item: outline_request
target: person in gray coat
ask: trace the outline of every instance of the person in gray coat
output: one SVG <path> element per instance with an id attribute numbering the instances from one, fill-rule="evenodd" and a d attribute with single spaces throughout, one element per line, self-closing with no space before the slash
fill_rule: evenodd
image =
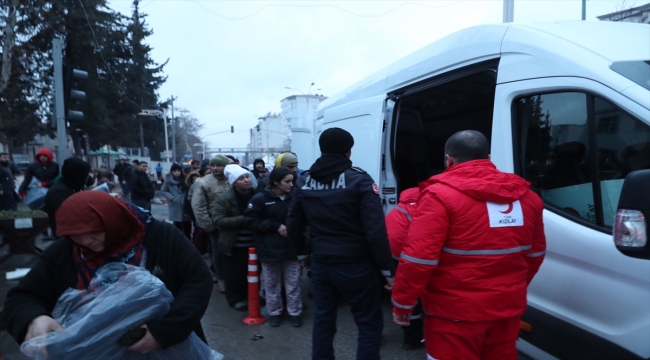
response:
<path id="1" fill-rule="evenodd" d="M 184 202 L 188 189 L 181 166 L 177 164 L 173 164 L 169 173 L 165 175 L 163 185 L 161 189 L 163 196 L 169 200 L 169 212 L 168 217 L 169 221 L 173 222 L 176 227 L 183 232 L 188 239 L 191 239 L 191 218 L 184 210 Z"/>

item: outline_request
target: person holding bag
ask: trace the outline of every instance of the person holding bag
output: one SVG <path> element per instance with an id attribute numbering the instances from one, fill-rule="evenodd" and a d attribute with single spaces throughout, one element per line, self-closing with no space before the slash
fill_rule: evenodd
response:
<path id="1" fill-rule="evenodd" d="M 292 326 L 297 327 L 302 326 L 301 314 L 302 310 L 301 285 L 300 283 L 302 271 L 301 264 L 288 238 L 286 226 L 286 221 L 290 203 L 294 176 L 290 170 L 284 167 L 277 167 L 271 172 L 269 186 L 252 198 L 245 215 L 246 221 L 254 232 L 256 252 L 261 263 L 262 269 L 265 275 L 264 286 L 266 293 L 266 305 L 270 316 L 269 325 L 275 328 L 281 324 L 281 315 L 283 310 L 282 291 L 282 285 L 284 285 L 287 301 L 287 308 Z"/>

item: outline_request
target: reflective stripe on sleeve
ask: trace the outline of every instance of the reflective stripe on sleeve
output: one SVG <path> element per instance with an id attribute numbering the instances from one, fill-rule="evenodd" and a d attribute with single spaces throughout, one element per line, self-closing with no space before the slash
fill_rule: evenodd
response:
<path id="1" fill-rule="evenodd" d="M 411 216 L 408 212 L 408 211 L 398 206 L 396 206 L 395 209 L 401 212 L 406 216 L 410 223 L 411 222 L 413 221 L 413 220 Z"/>
<path id="2" fill-rule="evenodd" d="M 408 306 L 409 305 L 404 305 L 397 303 L 391 296 L 391 301 L 394 306 L 398 308 L 407 310 L 412 309 L 416 306 L 417 302 L 412 305 Z"/>
<path id="3" fill-rule="evenodd" d="M 526 257 L 537 257 L 545 255 L 546 251 L 541 251 L 539 252 L 526 254 Z"/>
<path id="4" fill-rule="evenodd" d="M 382 276 L 387 277 L 391 277 L 391 271 L 387 270 L 381 270 Z"/>
<path id="5" fill-rule="evenodd" d="M 402 253 L 400 257 L 405 260 L 413 263 L 425 265 L 438 265 L 438 260 L 429 260 L 419 259 Z"/>
<path id="6" fill-rule="evenodd" d="M 421 315 L 412 315 L 410 319 L 413 320 L 421 319 Z"/>
<path id="7" fill-rule="evenodd" d="M 399 256 L 396 256 L 391 254 L 392 258 L 398 261 L 399 261 Z"/>
<path id="8" fill-rule="evenodd" d="M 533 247 L 530 245 L 525 246 L 521 246 L 507 249 L 481 250 L 462 250 L 452 249 L 447 247 L 443 247 L 442 251 L 453 254 L 458 255 L 499 255 L 516 253 L 522 251 L 529 250 Z"/>

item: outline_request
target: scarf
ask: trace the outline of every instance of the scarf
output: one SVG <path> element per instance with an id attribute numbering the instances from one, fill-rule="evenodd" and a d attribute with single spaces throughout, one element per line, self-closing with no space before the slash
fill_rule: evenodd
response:
<path id="1" fill-rule="evenodd" d="M 123 202 L 106 193 L 97 191 L 85 191 L 73 195 L 64 202 L 56 213 L 57 235 L 71 240 L 70 236 L 99 233 L 105 233 L 104 246 L 103 251 L 95 252 L 84 246 L 73 242 L 73 255 L 78 274 L 76 289 L 86 289 L 98 269 L 109 262 L 120 262 L 141 267 L 145 249 L 143 241 L 147 225 L 151 222 L 153 216 L 147 211 L 143 211 L 129 204 Z"/>
<path id="2" fill-rule="evenodd" d="M 321 183 L 328 183 L 339 176 L 347 169 L 351 167 L 352 163 L 350 159 L 344 155 L 336 154 L 322 154 L 311 167 L 309 171 L 309 174 L 312 178 Z"/>

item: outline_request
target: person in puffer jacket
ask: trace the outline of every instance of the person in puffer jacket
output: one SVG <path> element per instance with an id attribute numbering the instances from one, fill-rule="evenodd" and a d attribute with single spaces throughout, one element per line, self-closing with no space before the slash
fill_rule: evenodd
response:
<path id="1" fill-rule="evenodd" d="M 40 149 L 35 156 L 35 162 L 31 163 L 25 172 L 24 179 L 19 189 L 19 194 L 21 198 L 26 196 L 29 185 L 34 177 L 40 181 L 39 186 L 49 188 L 53 186 L 56 178 L 58 177 L 60 173 L 58 164 L 53 161 L 53 155 L 51 151 L 47 149 Z"/>
<path id="2" fill-rule="evenodd" d="M 543 262 L 546 246 L 543 223 L 543 201 L 530 188 L 530 183 L 516 175 L 499 171 L 489 159 L 489 144 L 485 136 L 476 131 L 465 130 L 452 135 L 445 145 L 445 171 L 420 184 L 422 192 L 403 248 L 392 294 L 394 321 L 400 325 L 408 325 L 410 315 L 419 297 L 426 314 L 424 334 L 428 356 L 437 359 L 517 359 L 516 341 L 518 337 L 521 316 L 526 308 L 526 289 Z"/>
<path id="3" fill-rule="evenodd" d="M 403 244 L 407 236 L 410 225 L 412 221 L 412 217 L 415 211 L 418 197 L 420 193 L 419 188 L 410 188 L 401 192 L 400 195 L 399 202 L 396 207 L 387 214 L 385 218 L 391 253 L 394 259 L 399 260 L 399 257 L 402 251 Z"/>
<path id="4" fill-rule="evenodd" d="M 399 202 L 385 217 L 387 231 L 391 253 L 396 262 L 399 261 L 399 257 L 401 253 L 404 242 L 407 237 L 420 192 L 419 188 L 415 187 L 404 190 L 400 193 Z M 402 326 L 403 336 L 402 348 L 405 350 L 415 350 L 424 347 L 423 338 L 422 305 L 419 302 L 414 308 L 410 318 L 410 324 L 407 326 Z"/>

